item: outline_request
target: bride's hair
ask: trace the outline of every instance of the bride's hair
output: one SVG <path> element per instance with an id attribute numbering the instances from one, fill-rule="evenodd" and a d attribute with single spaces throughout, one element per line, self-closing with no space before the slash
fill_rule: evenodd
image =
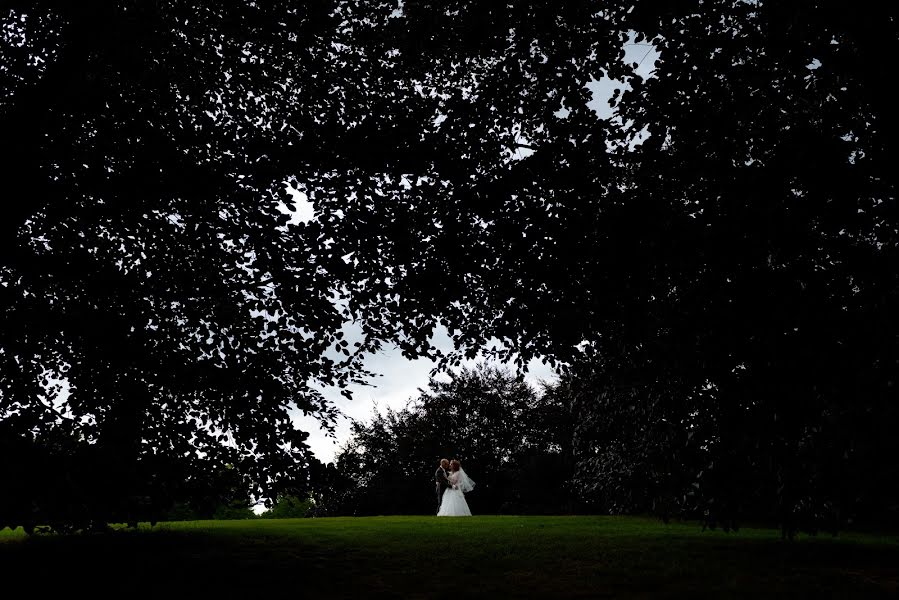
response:
<path id="1" fill-rule="evenodd" d="M 455 472 L 459 470 L 460 470 L 461 466 L 460 461 L 453 459 L 450 463 L 450 467 L 451 471 Z"/>

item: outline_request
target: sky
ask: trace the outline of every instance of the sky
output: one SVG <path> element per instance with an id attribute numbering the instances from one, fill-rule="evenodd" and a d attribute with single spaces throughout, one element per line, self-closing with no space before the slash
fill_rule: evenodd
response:
<path id="1" fill-rule="evenodd" d="M 364 365 L 367 370 L 380 374 L 373 382 L 374 386 L 350 386 L 352 400 L 343 397 L 337 389 L 328 389 L 324 391 L 326 397 L 343 412 L 344 417 L 339 420 L 333 438 L 320 428 L 319 422 L 313 417 L 295 416 L 294 421 L 301 429 L 310 433 L 308 444 L 317 458 L 324 462 L 332 462 L 341 445 L 349 439 L 351 420 L 369 421 L 376 407 L 382 413 L 388 408 L 401 409 L 412 399 L 418 396 L 418 389 L 427 387 L 430 372 L 436 364 L 427 359 L 410 360 L 403 357 L 399 349 L 395 348 L 366 357 Z M 553 381 L 556 377 L 551 368 L 535 358 L 528 365 L 529 372 L 525 374 L 526 381 L 536 388 L 541 381 Z M 440 328 L 431 341 L 444 352 L 452 351 L 452 343 L 446 331 Z M 462 362 L 465 367 L 471 367 L 482 361 L 475 359 Z M 441 372 L 436 378 L 447 381 L 449 376 Z M 501 366 L 501 363 L 491 362 L 490 364 Z M 514 372 L 514 364 L 508 368 Z"/>

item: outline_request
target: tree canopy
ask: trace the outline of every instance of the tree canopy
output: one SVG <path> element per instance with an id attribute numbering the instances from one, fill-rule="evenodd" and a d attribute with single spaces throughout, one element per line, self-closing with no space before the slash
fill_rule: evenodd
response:
<path id="1" fill-rule="evenodd" d="M 134 509 L 134 497 L 172 499 L 192 475 L 232 464 L 266 497 L 298 493 L 309 451 L 290 418 L 291 408 L 333 420 L 319 386 L 365 380 L 360 357 L 389 343 L 449 366 L 480 351 L 520 362 L 542 355 L 578 380 L 589 424 L 632 401 L 648 420 L 628 443 L 668 426 L 694 457 L 674 490 L 697 489 L 699 511 L 736 515 L 740 473 L 766 472 L 782 514 L 859 506 L 859 497 L 883 499 L 896 450 L 897 292 L 896 116 L 882 64 L 898 50 L 897 9 L 889 3 L 856 11 L 830 2 L 603 2 L 381 1 L 63 2 L 8 3 L 2 18 L 0 123 L 12 150 L 0 165 L 6 201 L 0 228 L 0 445 L 18 457 L 15 499 L 2 509 L 16 520 L 97 521 Z M 608 120 L 593 111 L 591 85 L 602 78 L 621 82 Z M 623 62 L 625 44 L 645 44 L 659 54 L 649 78 Z M 277 208 L 291 202 L 284 182 L 307 195 L 316 217 L 297 224 Z M 580 435 L 586 457 L 609 449 L 609 438 L 593 428 Z M 438 324 L 449 329 L 457 351 L 445 356 L 428 341 Z M 348 319 L 360 325 L 364 339 L 351 347 L 341 331 Z M 71 392 L 64 405 L 53 405 L 54 383 L 65 378 Z M 846 473 L 859 474 L 860 497 Z"/>

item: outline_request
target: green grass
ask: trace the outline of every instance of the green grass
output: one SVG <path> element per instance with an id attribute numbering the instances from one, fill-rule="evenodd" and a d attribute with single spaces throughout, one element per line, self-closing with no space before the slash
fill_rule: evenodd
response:
<path id="1" fill-rule="evenodd" d="M 710 532 L 690 523 L 665 525 L 651 519 L 620 517 L 521 517 L 484 516 L 471 518 L 395 517 L 184 522 L 100 535 L 27 537 L 20 532 L 0 531 L 0 573 L 6 572 L 5 582 L 26 580 L 46 589 L 112 591 L 119 595 L 196 591 L 225 598 L 270 591 L 296 598 L 310 597 L 497 598 L 536 596 L 589 598 L 604 597 L 895 597 L 899 592 L 899 538 L 852 534 L 783 541 L 775 530 L 744 529 L 737 533 Z"/>

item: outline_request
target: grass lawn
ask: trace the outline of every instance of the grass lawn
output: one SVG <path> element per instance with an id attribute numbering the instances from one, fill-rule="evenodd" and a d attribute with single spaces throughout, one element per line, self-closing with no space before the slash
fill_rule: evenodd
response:
<path id="1" fill-rule="evenodd" d="M 206 597 L 229 598 L 270 591 L 289 598 L 376 597 L 431 598 L 500 598 L 533 596 L 578 598 L 735 597 L 899 597 L 899 542 L 897 538 L 851 534 L 783 541 L 776 530 L 746 529 L 734 534 L 704 531 L 694 524 L 663 524 L 655 520 L 629 517 L 542 517 L 478 516 L 470 518 L 394 517 L 189 522 L 160 524 L 155 528 L 96 535 L 27 537 L 21 532 L 0 531 L 0 574 L 5 592 L 25 583 L 35 591 L 111 591 L 117 596 L 200 592 Z"/>

